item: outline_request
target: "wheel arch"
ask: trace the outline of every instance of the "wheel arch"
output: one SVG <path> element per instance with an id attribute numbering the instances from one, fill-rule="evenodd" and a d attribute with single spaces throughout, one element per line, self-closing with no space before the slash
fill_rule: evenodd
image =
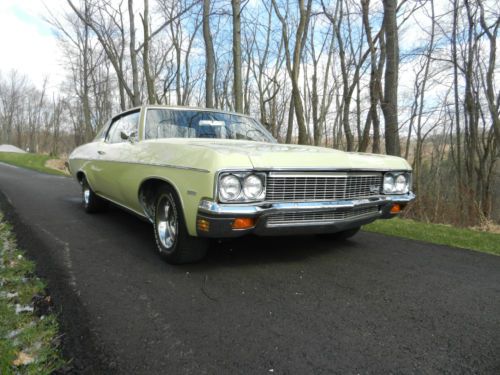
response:
<path id="1" fill-rule="evenodd" d="M 76 174 L 77 181 L 81 184 L 84 178 L 86 178 L 86 177 L 85 173 L 81 170 L 79 170 Z M 88 179 L 87 180 L 88 182 Z"/>
<path id="2" fill-rule="evenodd" d="M 139 184 L 138 195 L 138 199 L 141 206 L 147 218 L 152 222 L 154 218 L 154 207 L 156 196 L 158 191 L 161 186 L 167 186 L 171 188 L 175 193 L 180 204 L 181 212 L 186 224 L 186 217 L 184 209 L 184 204 L 182 196 L 179 191 L 179 190 L 172 181 L 164 177 L 152 176 L 145 179 Z"/>

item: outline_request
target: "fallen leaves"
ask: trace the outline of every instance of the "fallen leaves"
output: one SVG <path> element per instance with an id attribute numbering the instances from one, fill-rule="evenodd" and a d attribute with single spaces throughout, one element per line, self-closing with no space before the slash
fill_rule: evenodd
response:
<path id="1" fill-rule="evenodd" d="M 7 223 L 6 223 L 0 211 L 0 326 L 0 374 L 29 374 L 50 373 L 65 366 L 65 362 L 61 357 L 58 351 L 59 344 L 57 322 L 53 312 L 53 302 L 45 287 L 45 283 L 36 276 L 34 263 L 21 253 Z"/>
<path id="2" fill-rule="evenodd" d="M 24 366 L 33 363 L 35 359 L 30 355 L 24 352 L 19 352 L 16 359 L 14 360 L 12 364 L 17 367 L 22 366 Z"/>

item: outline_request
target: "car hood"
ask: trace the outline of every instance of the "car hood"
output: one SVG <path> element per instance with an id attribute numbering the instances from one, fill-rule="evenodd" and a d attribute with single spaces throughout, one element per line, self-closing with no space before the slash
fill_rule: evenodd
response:
<path id="1" fill-rule="evenodd" d="M 411 170 L 410 166 L 405 159 L 398 157 L 376 154 L 345 152 L 329 148 L 299 145 L 277 144 L 249 141 L 213 139 L 171 139 L 167 140 L 158 140 L 154 142 L 182 143 L 187 146 L 204 149 L 209 152 L 217 154 L 228 168 L 247 167 L 247 165 L 233 165 L 234 163 L 241 164 L 242 159 L 247 159 L 255 169 L 271 169 L 275 168 L 292 169 L 308 169 L 312 168 L 325 169 L 361 169 L 384 170 Z"/>

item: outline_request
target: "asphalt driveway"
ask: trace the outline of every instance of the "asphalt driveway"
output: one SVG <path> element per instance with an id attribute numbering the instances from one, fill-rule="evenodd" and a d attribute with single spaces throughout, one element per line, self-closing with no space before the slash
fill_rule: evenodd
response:
<path id="1" fill-rule="evenodd" d="M 195 265 L 172 266 L 165 263 L 156 255 L 151 225 L 114 207 L 104 214 L 88 215 L 80 208 L 79 186 L 69 178 L 51 176 L 0 164 L 1 207 L 15 226 L 18 242 L 37 261 L 39 274 L 48 280 L 50 291 L 60 312 L 64 351 L 73 361 L 74 373 L 204 374 L 452 373 L 500 374 L 500 257 L 363 232 L 349 241 L 334 243 L 311 237 L 285 238 L 248 238 L 213 245 L 206 261 Z"/>

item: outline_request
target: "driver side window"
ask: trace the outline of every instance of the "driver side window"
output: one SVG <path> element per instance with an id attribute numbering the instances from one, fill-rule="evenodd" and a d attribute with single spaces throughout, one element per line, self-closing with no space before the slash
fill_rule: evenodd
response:
<path id="1" fill-rule="evenodd" d="M 123 131 L 128 134 L 134 133 L 137 137 L 138 131 L 138 126 L 139 122 L 140 112 L 134 112 L 121 117 L 114 121 L 109 130 L 106 138 L 106 142 L 111 143 L 116 143 L 125 142 L 127 141 L 121 138 L 121 132 Z"/>

